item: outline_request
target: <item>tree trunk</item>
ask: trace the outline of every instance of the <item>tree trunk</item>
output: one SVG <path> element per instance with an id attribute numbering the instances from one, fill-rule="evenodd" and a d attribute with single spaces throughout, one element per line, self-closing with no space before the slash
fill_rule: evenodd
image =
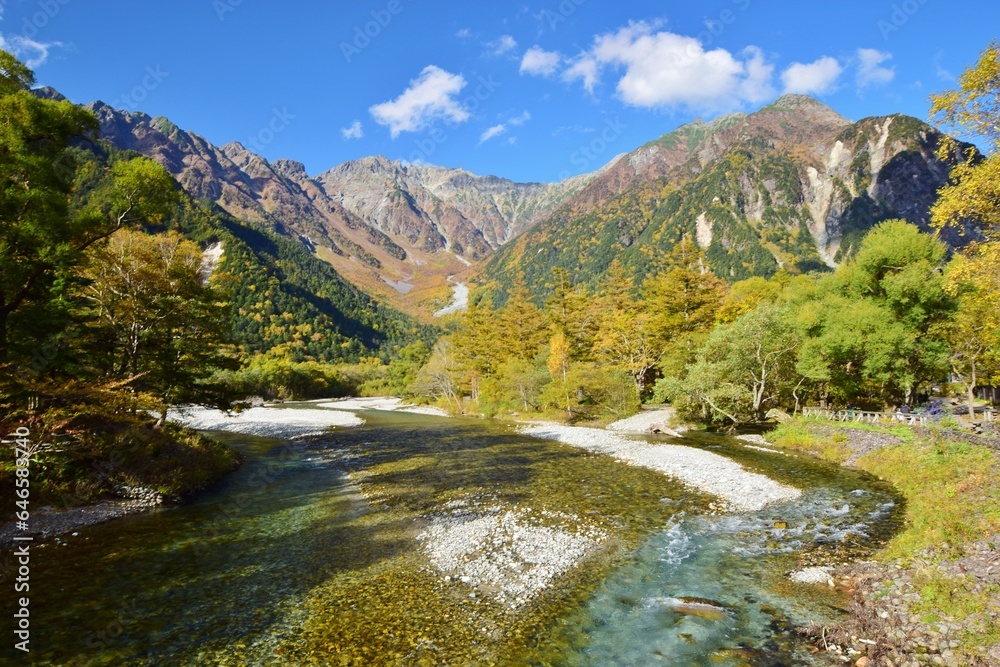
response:
<path id="1" fill-rule="evenodd" d="M 973 364 L 971 370 L 971 375 L 970 380 L 967 384 L 969 417 L 973 420 L 975 419 L 975 392 L 977 381 L 975 364 Z"/>

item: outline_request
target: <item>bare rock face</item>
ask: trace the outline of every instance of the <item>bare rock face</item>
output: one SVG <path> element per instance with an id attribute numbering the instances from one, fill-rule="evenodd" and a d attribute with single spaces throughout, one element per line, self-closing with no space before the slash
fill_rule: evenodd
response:
<path id="1" fill-rule="evenodd" d="M 447 248 L 472 259 L 481 259 L 554 209 L 561 201 L 584 185 L 588 178 L 577 178 L 560 184 L 518 183 L 494 176 L 478 176 L 463 170 L 424 165 L 402 164 L 379 155 L 344 163 L 320 175 L 316 179 L 328 197 L 356 215 L 365 222 L 387 233 L 404 236 L 430 249 Z"/>
<path id="2" fill-rule="evenodd" d="M 482 258 L 545 215 L 589 182 L 590 177 L 576 177 L 560 184 L 518 183 L 493 176 L 478 176 L 463 170 L 401 163 L 379 156 L 344 163 L 312 179 L 302 163 L 283 159 L 271 163 L 235 141 L 218 148 L 196 134 L 183 131 L 167 119 L 117 110 L 99 101 L 89 105 L 99 119 L 102 135 L 123 149 L 134 150 L 160 162 L 193 196 L 211 199 L 236 216 L 256 222 L 275 224 L 297 234 L 304 234 L 320 245 L 335 246 L 340 236 L 383 261 L 386 250 L 396 243 L 404 251 L 387 254 L 405 256 L 407 246 L 431 252 L 447 249 L 471 259 Z"/>

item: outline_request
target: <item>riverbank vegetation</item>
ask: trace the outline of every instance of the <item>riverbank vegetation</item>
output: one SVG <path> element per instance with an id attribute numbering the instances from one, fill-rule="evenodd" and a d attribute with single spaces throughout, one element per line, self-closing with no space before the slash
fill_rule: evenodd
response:
<path id="1" fill-rule="evenodd" d="M 773 445 L 815 455 L 840 464 L 853 454 L 857 458 L 853 465 L 892 483 L 904 499 L 906 511 L 905 527 L 875 556 L 881 568 L 892 567 L 896 581 L 904 577 L 919 595 L 911 610 L 923 623 L 954 622 L 967 629 L 960 636 L 968 664 L 978 664 L 979 647 L 991 647 L 1000 643 L 995 617 L 1000 611 L 1000 592 L 995 583 L 995 573 L 978 570 L 975 560 L 968 560 L 965 570 L 952 565 L 966 557 L 970 545 L 985 543 L 995 551 L 1000 530 L 1000 499 L 995 492 L 1000 485 L 1000 454 L 998 450 L 966 442 L 952 430 L 934 426 L 915 431 L 911 428 L 867 425 L 862 429 L 819 418 L 801 418 L 779 425 L 767 438 Z M 884 593 L 879 588 L 868 593 L 876 598 L 857 607 L 867 609 Z M 875 447 L 870 436 L 876 436 Z"/>

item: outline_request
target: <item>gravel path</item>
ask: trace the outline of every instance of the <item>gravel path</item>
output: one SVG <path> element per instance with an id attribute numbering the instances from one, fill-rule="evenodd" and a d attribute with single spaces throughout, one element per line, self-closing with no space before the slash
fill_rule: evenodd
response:
<path id="1" fill-rule="evenodd" d="M 320 409 L 293 409 L 257 407 L 233 414 L 214 409 L 193 406 L 183 408 L 171 409 L 168 413 L 168 420 L 196 430 L 217 430 L 264 437 L 286 439 L 326 433 L 331 427 L 354 427 L 364 424 L 364 420 L 347 411 Z"/>
<path id="2" fill-rule="evenodd" d="M 622 433 L 647 434 L 654 431 L 673 436 L 680 437 L 678 430 L 666 427 L 676 417 L 676 411 L 672 408 L 662 408 L 662 409 L 642 411 L 635 415 L 615 422 L 607 426 L 607 430 Z"/>
<path id="3" fill-rule="evenodd" d="M 527 436 L 558 441 L 569 445 L 612 456 L 627 463 L 653 469 L 674 477 L 696 488 L 721 498 L 732 511 L 756 511 L 772 503 L 794 499 L 801 495 L 801 490 L 778 483 L 763 475 L 748 471 L 731 459 L 695 448 L 675 445 L 656 445 L 630 440 L 614 433 L 599 429 L 535 423 L 523 426 L 520 431 Z"/>

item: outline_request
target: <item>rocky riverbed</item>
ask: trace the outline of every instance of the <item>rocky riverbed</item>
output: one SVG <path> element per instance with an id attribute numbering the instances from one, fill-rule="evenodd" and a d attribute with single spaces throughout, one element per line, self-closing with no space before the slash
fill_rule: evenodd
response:
<path id="1" fill-rule="evenodd" d="M 471 507 L 467 501 L 454 501 L 448 510 L 431 518 L 431 523 L 418 537 L 432 564 L 445 574 L 443 583 L 465 584 L 513 609 L 520 607 L 549 587 L 551 582 L 575 566 L 605 539 L 606 535 L 600 528 L 582 526 L 579 517 L 569 514 L 549 512 L 534 512 L 529 508 L 514 506 Z"/>
<path id="2" fill-rule="evenodd" d="M 221 431 L 281 439 L 298 438 L 323 434 L 332 428 L 361 426 L 365 423 L 363 419 L 346 410 L 255 407 L 236 413 L 231 413 L 199 406 L 172 408 L 168 413 L 168 420 L 196 430 Z"/>
<path id="3" fill-rule="evenodd" d="M 1000 643 L 970 640 L 970 636 L 986 638 L 1000 625 L 1000 533 L 988 539 L 962 546 L 959 557 L 943 560 L 932 550 L 919 553 L 905 562 L 897 561 L 886 564 L 867 561 L 841 566 L 832 573 L 841 586 L 853 591 L 850 619 L 826 629 L 814 628 L 807 631 L 817 639 L 817 645 L 847 657 L 856 665 L 907 667 L 942 665 L 949 667 L 995 667 L 1000 665 Z M 920 610 L 922 581 L 930 577 L 952 580 L 955 595 L 964 594 L 989 598 L 992 612 L 971 614 L 964 618 L 956 618 L 938 611 Z"/>
<path id="4" fill-rule="evenodd" d="M 30 523 L 31 530 L 27 533 L 37 539 L 49 539 L 68 535 L 75 538 L 74 532 L 82 528 L 96 525 L 132 514 L 145 512 L 162 504 L 162 499 L 155 496 L 149 496 L 105 501 L 87 506 L 71 508 L 43 507 L 32 513 Z M 25 531 L 16 529 L 16 524 L 11 522 L 0 526 L 0 547 L 9 548 L 15 545 L 13 537 L 26 535 Z"/>

